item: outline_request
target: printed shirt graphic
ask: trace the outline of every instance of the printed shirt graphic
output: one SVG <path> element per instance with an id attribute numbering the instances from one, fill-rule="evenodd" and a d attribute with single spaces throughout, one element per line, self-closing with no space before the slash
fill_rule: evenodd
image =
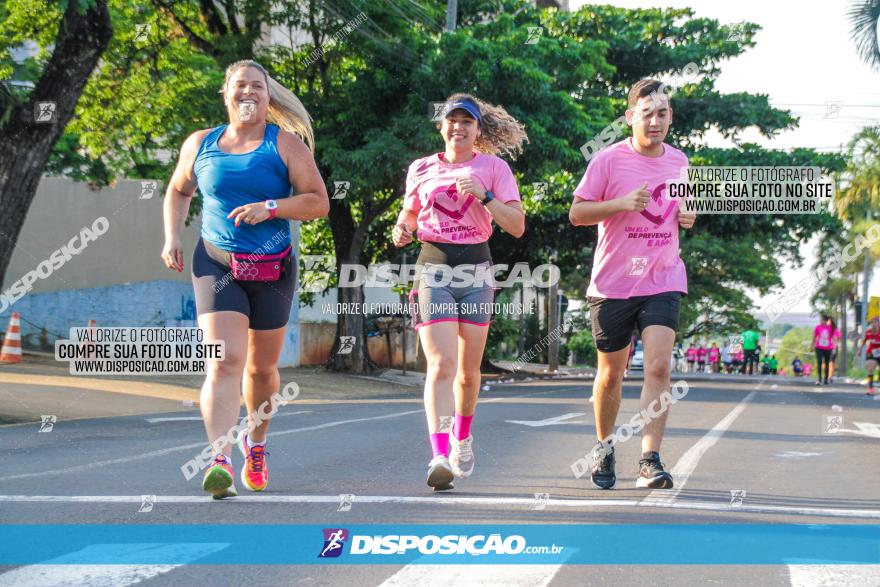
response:
<path id="1" fill-rule="evenodd" d="M 647 182 L 651 197 L 648 208 L 641 212 L 619 212 L 600 222 L 598 238 L 590 283 L 587 292 L 587 296 L 622 299 L 674 291 L 687 293 L 687 279 L 685 266 L 679 255 L 679 228 L 677 210 L 680 201 L 667 196 L 666 182 L 677 180 L 688 163 L 686 155 L 678 149 L 665 144 L 663 156 L 653 158 L 636 153 L 629 138 L 605 149 L 594 157 L 574 193 L 577 197 L 589 201 L 607 201 L 625 196 Z"/>
<path id="2" fill-rule="evenodd" d="M 697 353 L 698 361 L 701 362 L 705 362 L 707 355 L 707 351 L 705 348 L 701 347 L 697 349 Z"/>
<path id="3" fill-rule="evenodd" d="M 719 352 L 720 352 L 718 348 L 713 347 L 713 348 L 708 349 L 708 354 L 709 362 L 718 362 L 719 356 Z"/>
<path id="4" fill-rule="evenodd" d="M 492 219 L 490 214 L 475 196 L 459 194 L 456 188 L 456 179 L 468 173 L 472 174 L 487 191 L 491 191 L 500 202 L 520 201 L 519 191 L 513 174 L 508 164 L 498 157 L 477 153 L 467 162 L 451 164 L 443 160 L 441 153 L 415 160 L 410 166 L 407 174 L 404 207 L 417 213 L 418 238 L 422 241 L 462 244 L 475 244 L 485 242 L 492 234 Z"/>
<path id="5" fill-rule="evenodd" d="M 832 350 L 840 336 L 839 331 L 826 324 L 819 324 L 814 330 L 814 339 L 816 348 L 822 350 Z"/>

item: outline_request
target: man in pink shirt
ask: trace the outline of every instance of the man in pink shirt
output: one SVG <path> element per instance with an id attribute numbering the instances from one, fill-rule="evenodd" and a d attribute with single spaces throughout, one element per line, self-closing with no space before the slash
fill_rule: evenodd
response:
<path id="1" fill-rule="evenodd" d="M 612 489 L 616 482 L 613 440 L 630 335 L 635 326 L 640 330 L 644 351 L 644 381 L 639 410 L 652 410 L 643 431 L 642 452 L 637 487 L 672 488 L 673 480 L 660 461 L 659 451 L 667 416 L 665 409 L 657 416 L 655 408 L 662 392 L 670 389 L 670 362 L 679 316 L 681 295 L 687 293 L 686 269 L 679 255 L 679 226 L 690 229 L 695 221 L 695 213 L 679 210 L 678 202 L 667 195 L 666 184 L 679 179 L 688 162 L 684 152 L 664 143 L 672 118 L 672 111 L 662 83 L 656 80 L 640 80 L 629 92 L 626 118 L 633 131 L 633 136 L 608 147 L 592 159 L 583 178 L 575 190 L 569 220 L 576 226 L 600 225 L 591 278 L 587 292 L 594 339 L 598 353 L 598 367 L 593 390 L 598 443 L 593 452 L 592 483 L 602 489 Z"/>

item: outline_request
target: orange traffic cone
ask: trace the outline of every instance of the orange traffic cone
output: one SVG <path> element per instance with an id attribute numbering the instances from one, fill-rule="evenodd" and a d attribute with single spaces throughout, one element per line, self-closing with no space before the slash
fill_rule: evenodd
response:
<path id="1" fill-rule="evenodd" d="M 96 353 L 95 349 L 97 345 L 93 342 L 87 341 L 83 343 L 87 350 L 86 358 L 95 358 Z M 89 340 L 95 336 L 93 331 L 96 327 L 96 320 L 93 319 L 89 319 L 87 324 L 88 336 Z"/>
<path id="2" fill-rule="evenodd" d="M 22 362 L 21 335 L 20 334 L 20 316 L 18 312 L 13 312 L 10 319 L 8 329 L 3 343 L 2 350 L 0 350 L 0 362 L 5 363 L 17 363 Z"/>

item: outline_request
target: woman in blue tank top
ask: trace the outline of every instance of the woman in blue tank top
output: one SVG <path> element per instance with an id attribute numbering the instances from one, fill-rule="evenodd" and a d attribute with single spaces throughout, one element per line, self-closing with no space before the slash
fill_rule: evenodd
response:
<path id="1" fill-rule="evenodd" d="M 270 400 L 281 391 L 277 364 L 284 341 L 296 280 L 296 261 L 291 254 L 299 245 L 291 242 L 290 220 L 311 220 L 328 215 L 329 199 L 310 149 L 314 143 L 309 115 L 298 98 L 272 79 L 261 65 L 249 60 L 234 63 L 227 68 L 222 91 L 230 122 L 216 128 L 196 131 L 184 143 L 164 201 L 165 246 L 161 257 L 169 269 L 184 270 L 180 233 L 196 186 L 203 196 L 201 236 L 192 258 L 192 271 L 199 325 L 208 341 L 225 341 L 225 358 L 207 362 L 200 404 L 214 460 L 208 460 L 202 487 L 217 499 L 236 495 L 231 457 L 233 443 L 237 443 L 244 459 L 240 480 L 252 491 L 262 491 L 268 483 L 266 440 L 269 418 L 278 403 Z M 236 431 L 241 391 L 245 399 L 249 419 L 247 432 Z"/>

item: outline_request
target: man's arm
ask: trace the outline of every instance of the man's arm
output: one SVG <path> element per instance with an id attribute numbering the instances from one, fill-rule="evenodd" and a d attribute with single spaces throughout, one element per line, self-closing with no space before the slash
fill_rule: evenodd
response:
<path id="1" fill-rule="evenodd" d="M 575 226 L 587 226 L 594 225 L 619 212 L 640 212 L 646 209 L 651 194 L 647 189 L 647 181 L 642 186 L 622 197 L 609 199 L 602 201 L 591 201 L 575 196 L 569 214 L 570 223 Z"/>

